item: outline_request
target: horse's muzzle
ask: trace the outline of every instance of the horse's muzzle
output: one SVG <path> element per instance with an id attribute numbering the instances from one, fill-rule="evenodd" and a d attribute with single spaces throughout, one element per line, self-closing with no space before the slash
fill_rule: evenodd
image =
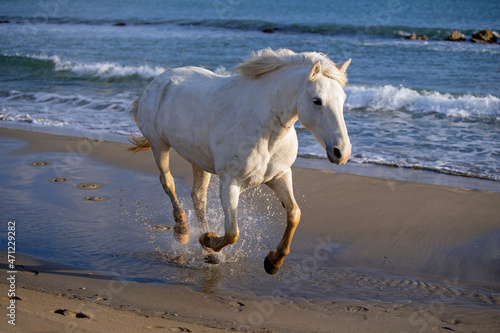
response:
<path id="1" fill-rule="evenodd" d="M 342 165 L 346 163 L 349 159 L 351 154 L 351 147 L 346 148 L 342 151 L 338 146 L 336 146 L 332 148 L 334 149 L 328 148 L 326 149 L 328 158 L 330 162 L 338 165 Z"/>

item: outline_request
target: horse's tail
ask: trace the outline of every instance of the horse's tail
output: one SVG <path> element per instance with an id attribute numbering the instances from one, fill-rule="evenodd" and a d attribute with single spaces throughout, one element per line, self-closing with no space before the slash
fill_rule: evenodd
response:
<path id="1" fill-rule="evenodd" d="M 126 150 L 131 152 L 134 154 L 141 151 L 146 151 L 150 149 L 151 147 L 148 140 L 144 137 L 135 137 L 131 132 L 131 138 L 130 136 L 129 141 L 134 145 L 130 147 Z M 142 93 L 132 104 L 129 110 L 133 116 L 137 125 L 137 115 L 139 102 L 142 96 Z"/>
<path id="2" fill-rule="evenodd" d="M 130 136 L 129 141 L 134 145 L 126 149 L 129 151 L 133 153 L 134 154 L 141 151 L 146 151 L 150 149 L 151 147 L 148 140 L 144 137 L 135 137 L 131 132 L 131 138 Z"/>

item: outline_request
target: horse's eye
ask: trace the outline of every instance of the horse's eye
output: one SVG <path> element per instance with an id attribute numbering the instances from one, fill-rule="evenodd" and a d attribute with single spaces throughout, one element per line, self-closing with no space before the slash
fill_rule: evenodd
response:
<path id="1" fill-rule="evenodd" d="M 316 97 L 314 98 L 313 99 L 313 103 L 316 105 L 320 106 L 322 105 L 322 101 L 321 98 L 317 97 Z"/>

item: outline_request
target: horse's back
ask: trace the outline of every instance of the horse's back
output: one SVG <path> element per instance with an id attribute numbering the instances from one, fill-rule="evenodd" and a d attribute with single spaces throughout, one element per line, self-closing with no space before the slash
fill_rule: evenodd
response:
<path id="1" fill-rule="evenodd" d="M 146 138 L 153 144 L 158 141 L 165 142 L 192 163 L 209 172 L 215 172 L 214 168 L 213 157 L 210 152 L 209 142 L 210 127 L 209 123 L 214 121 L 214 114 L 209 111 L 214 92 L 218 89 L 219 82 L 225 78 L 210 71 L 199 67 L 182 67 L 168 70 L 153 80 L 144 92 L 140 102 L 137 116 L 139 128 Z"/>

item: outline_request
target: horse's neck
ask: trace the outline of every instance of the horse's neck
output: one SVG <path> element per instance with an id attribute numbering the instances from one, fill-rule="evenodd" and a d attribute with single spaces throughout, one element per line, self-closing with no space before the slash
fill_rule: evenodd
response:
<path id="1" fill-rule="evenodd" d="M 268 74 L 261 78 L 262 82 L 261 87 L 266 90 L 266 94 L 269 98 L 269 104 L 270 108 L 267 110 L 260 110 L 265 113 L 262 115 L 272 122 L 277 122 L 276 126 L 287 131 L 292 128 L 298 118 L 297 113 L 297 100 L 304 83 L 306 73 L 303 68 L 296 66 L 289 66 Z"/>

